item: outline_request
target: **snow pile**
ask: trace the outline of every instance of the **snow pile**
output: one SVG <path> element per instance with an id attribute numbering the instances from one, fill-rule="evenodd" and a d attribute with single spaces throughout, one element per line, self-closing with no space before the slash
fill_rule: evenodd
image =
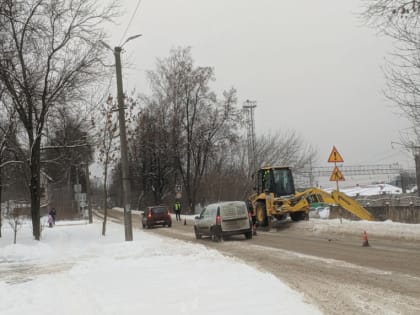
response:
<path id="1" fill-rule="evenodd" d="M 368 231 L 369 235 L 373 235 L 384 238 L 397 239 L 409 241 L 420 241 L 420 224 L 412 224 L 393 222 L 389 220 L 381 222 L 371 221 L 354 221 L 343 219 L 334 219 L 328 220 L 312 219 L 307 223 L 312 226 L 312 230 L 315 231 L 324 233 L 339 233 L 361 235 L 363 231 Z"/>
<path id="2" fill-rule="evenodd" d="M 57 227 L 44 229 L 41 242 L 32 240 L 30 223 L 25 224 L 19 232 L 16 245 L 12 245 L 13 234 L 10 228 L 3 226 L 3 236 L 0 240 L 0 296 L 5 297 L 0 304 L 0 314 L 150 314 L 276 314 L 321 314 L 315 307 L 305 303 L 302 296 L 285 285 L 271 274 L 260 272 L 235 259 L 226 257 L 214 250 L 210 250 L 203 246 L 165 238 L 161 238 L 140 230 L 133 231 L 134 241 L 124 242 L 124 226 L 108 223 L 106 238 L 101 236 L 101 222 L 88 225 L 81 220 L 77 226 L 72 222 L 57 222 Z"/>

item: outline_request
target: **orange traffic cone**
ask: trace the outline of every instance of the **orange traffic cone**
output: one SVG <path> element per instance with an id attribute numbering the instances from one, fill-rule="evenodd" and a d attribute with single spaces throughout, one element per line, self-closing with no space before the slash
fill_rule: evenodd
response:
<path id="1" fill-rule="evenodd" d="M 367 247 L 370 246 L 368 240 L 367 234 L 366 231 L 364 231 L 362 237 L 362 245 L 363 247 Z"/>

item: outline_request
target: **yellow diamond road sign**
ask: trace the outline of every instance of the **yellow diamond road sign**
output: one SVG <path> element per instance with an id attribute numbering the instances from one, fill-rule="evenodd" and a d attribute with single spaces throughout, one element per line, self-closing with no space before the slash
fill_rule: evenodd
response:
<path id="1" fill-rule="evenodd" d="M 338 151 L 335 147 L 334 145 L 333 148 L 331 152 L 329 157 L 328 162 L 340 163 L 344 162 L 343 158 L 342 157 Z"/>
<path id="2" fill-rule="evenodd" d="M 345 181 L 344 177 L 340 170 L 339 170 L 337 166 L 336 166 L 333 171 L 330 177 L 330 181 Z"/>

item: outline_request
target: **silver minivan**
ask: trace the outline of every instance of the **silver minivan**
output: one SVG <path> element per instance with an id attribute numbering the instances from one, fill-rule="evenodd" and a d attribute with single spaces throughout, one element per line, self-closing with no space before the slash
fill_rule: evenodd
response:
<path id="1" fill-rule="evenodd" d="M 251 214 L 249 213 L 245 202 L 241 201 L 230 201 L 228 202 L 221 202 L 208 205 L 200 214 L 201 215 L 195 217 L 194 226 L 194 230 L 197 240 L 203 236 L 210 236 L 215 241 L 221 241 L 224 237 L 233 235 L 244 234 L 247 240 L 252 238 L 252 225 Z"/>

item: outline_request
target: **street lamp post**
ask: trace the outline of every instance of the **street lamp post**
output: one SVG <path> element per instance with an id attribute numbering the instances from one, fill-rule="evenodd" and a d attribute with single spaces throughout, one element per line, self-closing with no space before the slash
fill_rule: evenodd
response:
<path id="1" fill-rule="evenodd" d="M 122 179 L 123 196 L 124 214 L 125 240 L 128 241 L 133 241 L 132 226 L 130 200 L 130 183 L 128 175 L 128 166 L 127 145 L 126 134 L 125 115 L 123 93 L 122 73 L 121 68 L 121 62 L 120 55 L 122 48 L 118 46 L 114 48 L 114 52 L 116 65 L 117 91 L 118 108 L 119 118 L 119 129 L 120 137 L 121 157 Z"/>
<path id="2" fill-rule="evenodd" d="M 123 194 L 124 216 L 125 240 L 128 241 L 133 241 L 132 222 L 130 199 L 130 184 L 128 172 L 128 164 L 127 143 L 126 134 L 125 115 L 124 102 L 123 89 L 121 65 L 121 60 L 120 56 L 122 48 L 127 42 L 141 36 L 141 34 L 128 37 L 121 46 L 116 46 L 113 51 L 114 53 L 115 59 L 117 87 L 117 95 L 119 119 L 120 146 L 121 154 L 122 182 Z M 102 42 L 105 47 L 112 50 L 106 43 Z"/>

